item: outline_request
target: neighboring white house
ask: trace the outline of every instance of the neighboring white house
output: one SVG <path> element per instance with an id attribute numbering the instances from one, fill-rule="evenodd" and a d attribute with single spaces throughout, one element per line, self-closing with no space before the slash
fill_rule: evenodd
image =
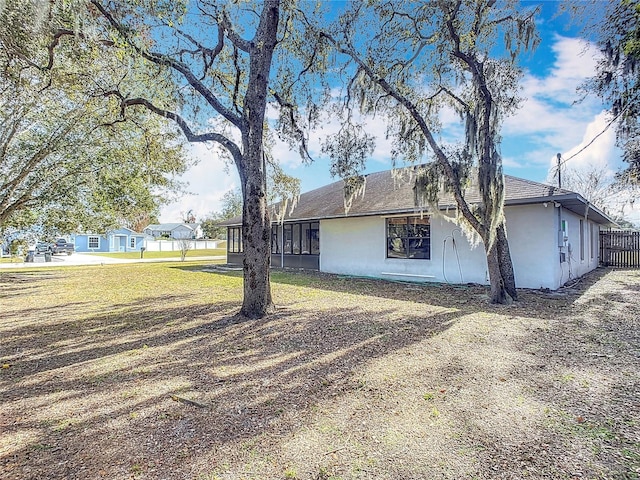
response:
<path id="1" fill-rule="evenodd" d="M 404 180 L 388 171 L 367 175 L 365 193 L 354 200 L 347 214 L 344 207 L 344 182 L 339 181 L 301 195 L 295 207 L 280 225 L 274 221 L 272 228 L 272 266 L 311 268 L 330 273 L 400 280 L 488 284 L 487 261 L 481 240 L 470 241 L 453 221 L 455 203 L 449 194 L 440 195 L 438 214 L 415 208 L 411 169 L 405 169 Z M 507 232 L 517 286 L 521 288 L 542 288 L 557 289 L 568 281 L 595 269 L 599 263 L 599 231 L 602 226 L 614 226 L 612 220 L 577 193 L 527 180 L 505 176 L 505 213 Z M 228 226 L 228 262 L 242 264 L 241 219 L 236 218 L 222 223 Z M 470 204 L 481 202 L 476 188 L 470 187 L 464 196 Z"/>
<path id="2" fill-rule="evenodd" d="M 152 224 L 147 226 L 142 232 L 155 238 L 161 237 L 165 237 L 179 239 L 198 239 L 203 237 L 203 232 L 200 224 L 196 223 L 165 223 L 161 224 Z"/>

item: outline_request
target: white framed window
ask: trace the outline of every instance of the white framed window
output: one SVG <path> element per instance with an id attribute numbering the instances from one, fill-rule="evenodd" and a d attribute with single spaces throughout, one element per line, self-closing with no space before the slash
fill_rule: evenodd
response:
<path id="1" fill-rule="evenodd" d="M 99 236 L 89 236 L 88 239 L 88 248 L 91 249 L 98 249 L 100 244 L 100 241 Z"/>
<path id="2" fill-rule="evenodd" d="M 136 248 L 136 238 L 132 236 L 131 238 L 130 236 L 130 248 Z"/>

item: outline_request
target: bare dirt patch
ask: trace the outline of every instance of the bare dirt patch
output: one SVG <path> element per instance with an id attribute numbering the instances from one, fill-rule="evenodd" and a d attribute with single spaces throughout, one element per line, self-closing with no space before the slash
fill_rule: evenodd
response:
<path id="1" fill-rule="evenodd" d="M 244 321 L 235 315 L 240 305 L 241 283 L 237 273 L 216 273 L 196 264 L 178 268 L 166 265 L 132 265 L 0 274 L 0 406 L 0 479 L 320 479 L 554 478 L 632 479 L 640 477 L 640 272 L 599 270 L 559 293 L 523 291 L 521 300 L 510 307 L 488 305 L 484 286 L 425 286 L 305 273 L 273 273 L 273 290 L 278 312 L 259 321 Z"/>

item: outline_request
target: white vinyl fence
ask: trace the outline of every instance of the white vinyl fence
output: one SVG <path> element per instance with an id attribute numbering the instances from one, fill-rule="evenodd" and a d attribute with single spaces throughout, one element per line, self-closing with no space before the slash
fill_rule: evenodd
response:
<path id="1" fill-rule="evenodd" d="M 163 251 L 181 251 L 181 244 L 183 240 L 145 240 L 144 245 L 146 251 L 158 252 Z M 190 250 L 198 250 L 219 248 L 218 245 L 225 240 L 211 240 L 200 239 L 196 240 L 184 240 L 190 242 Z"/>

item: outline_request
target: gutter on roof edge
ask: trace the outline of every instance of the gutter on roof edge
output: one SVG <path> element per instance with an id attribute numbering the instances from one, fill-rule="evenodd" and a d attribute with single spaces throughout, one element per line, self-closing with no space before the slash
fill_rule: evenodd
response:
<path id="1" fill-rule="evenodd" d="M 575 193 L 547 196 L 539 197 L 532 197 L 520 199 L 506 200 L 504 206 L 512 206 L 547 203 L 555 202 L 560 203 L 571 201 L 577 201 L 586 206 L 596 214 L 600 216 L 607 221 L 610 225 L 617 226 L 617 224 L 606 214 L 589 202 L 579 194 Z M 282 223 L 308 222 L 332 219 L 349 218 L 411 214 L 420 213 L 421 210 L 416 207 L 413 209 L 400 209 L 361 213 L 353 215 L 346 214 L 342 215 L 335 215 L 319 217 L 315 217 L 284 219 Z M 448 204 L 439 206 L 439 211 L 455 210 L 457 205 Z M 222 222 L 218 225 L 228 227 L 237 226 L 241 226 L 241 220 L 238 222 L 228 223 Z M 423 210 L 427 215 L 429 211 L 427 208 Z M 272 224 L 280 224 L 276 221 L 272 221 Z"/>
<path id="2" fill-rule="evenodd" d="M 617 224 L 604 212 L 592 204 L 578 193 L 572 193 L 561 195 L 553 196 L 537 197 L 505 201 L 505 206 L 510 206 L 531 204 L 556 202 L 562 206 L 563 202 L 576 201 L 587 207 L 587 218 L 590 210 L 605 220 L 604 224 L 606 225 L 617 226 Z M 564 207 L 577 214 L 584 216 L 584 213 L 574 211 L 565 206 Z"/>

